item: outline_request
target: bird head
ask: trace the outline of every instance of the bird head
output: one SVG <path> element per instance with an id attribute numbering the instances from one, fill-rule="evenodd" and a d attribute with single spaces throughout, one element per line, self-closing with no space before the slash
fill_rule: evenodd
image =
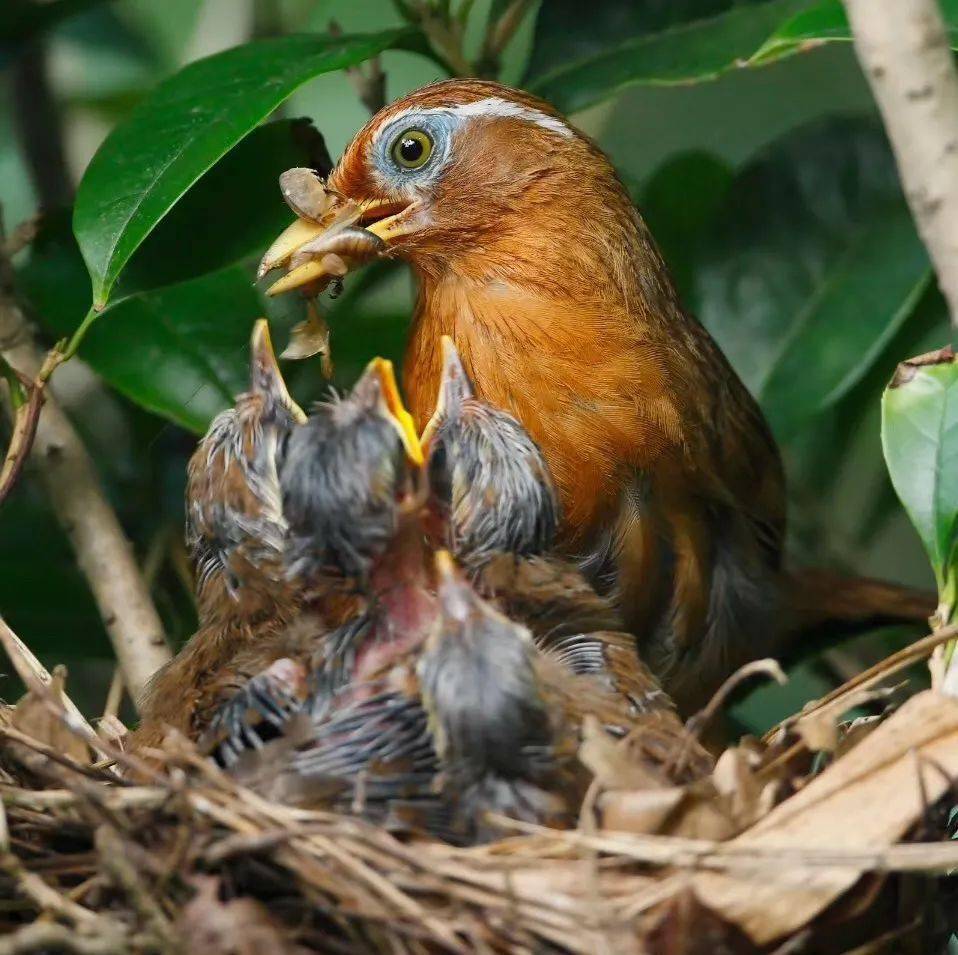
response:
<path id="1" fill-rule="evenodd" d="M 369 365 L 349 395 L 317 405 L 306 424 L 290 437 L 280 472 L 284 514 L 289 526 L 287 558 L 291 577 L 341 576 L 365 578 L 373 562 L 381 555 L 396 533 L 403 514 L 421 500 L 422 452 L 412 421 L 401 401 L 391 362 L 377 357 Z"/>
<path id="2" fill-rule="evenodd" d="M 250 389 L 236 399 L 234 406 L 217 415 L 189 462 L 186 495 L 186 540 L 195 564 L 201 617 L 219 608 L 254 610 L 255 606 L 280 594 L 277 584 L 284 580 L 283 557 L 286 524 L 283 516 L 277 464 L 290 433 L 307 419 L 288 392 L 273 351 L 266 320 L 255 323 L 250 346 Z"/>
<path id="3" fill-rule="evenodd" d="M 540 696 L 535 667 L 536 650 L 528 630 L 505 617 L 480 597 L 456 567 L 450 553 L 441 550 L 435 554 L 439 616 L 417 666 L 425 704 L 436 736 L 437 751 L 453 772 L 474 781 L 489 773 L 510 779 L 532 773 L 540 760 L 547 760 L 553 734 L 548 707 Z"/>
<path id="4" fill-rule="evenodd" d="M 608 276 L 608 256 L 616 247 L 615 220 L 632 221 L 633 209 L 609 162 L 591 141 L 573 129 L 550 105 L 525 93 L 492 82 L 458 79 L 431 84 L 384 108 L 353 138 L 328 180 L 328 191 L 356 210 L 355 223 L 382 242 L 386 253 L 408 259 L 423 273 L 437 275 L 450 269 L 508 280 L 518 271 L 530 281 L 582 280 L 595 270 Z M 268 254 L 264 267 L 285 262 L 296 268 L 276 285 L 277 292 L 315 281 L 316 263 L 305 262 L 297 250 L 315 248 L 317 260 L 329 250 L 321 238 L 332 218 L 311 220 L 299 209 L 300 217 Z"/>
<path id="5" fill-rule="evenodd" d="M 547 464 L 539 447 L 515 418 L 476 397 L 451 337 L 442 336 L 442 374 L 434 413 L 421 436 L 426 455 L 433 501 L 442 516 L 441 525 L 457 560 L 473 568 L 495 554 L 508 553 L 525 556 L 544 552 L 552 546 L 558 521 L 559 504 Z"/>

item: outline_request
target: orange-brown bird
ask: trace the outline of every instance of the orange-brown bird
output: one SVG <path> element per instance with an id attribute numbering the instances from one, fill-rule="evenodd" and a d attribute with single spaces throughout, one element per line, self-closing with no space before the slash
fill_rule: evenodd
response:
<path id="1" fill-rule="evenodd" d="M 789 575 L 782 566 L 786 495 L 779 453 L 762 413 L 709 334 L 683 307 L 654 241 L 605 154 L 546 102 L 494 83 L 459 78 L 425 87 L 384 108 L 353 138 L 328 180 L 329 192 L 351 209 L 348 232 L 323 209 L 299 219 L 269 250 L 262 266 L 291 268 L 274 290 L 318 287 L 327 261 L 363 258 L 356 234 L 365 226 L 369 256 L 379 247 L 411 264 L 420 286 L 404 368 L 405 393 L 420 428 L 432 414 L 442 367 L 440 336 L 451 335 L 480 397 L 518 417 L 544 451 L 557 485 L 562 509 L 561 544 L 599 583 L 609 582 L 643 651 L 685 709 L 699 706 L 727 673 L 754 656 L 776 654 L 796 632 L 831 616 L 851 625 L 882 619 L 919 619 L 933 609 L 933 602 L 895 588 Z"/>

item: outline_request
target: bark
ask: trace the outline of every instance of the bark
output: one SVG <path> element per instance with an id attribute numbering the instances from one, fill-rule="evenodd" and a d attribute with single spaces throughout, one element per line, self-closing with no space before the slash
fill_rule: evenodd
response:
<path id="1" fill-rule="evenodd" d="M 937 0 L 844 0 L 853 33 L 856 52 L 881 112 L 893 148 L 907 199 L 921 236 L 929 252 L 948 305 L 953 326 L 958 327 L 958 77 L 945 26 Z"/>

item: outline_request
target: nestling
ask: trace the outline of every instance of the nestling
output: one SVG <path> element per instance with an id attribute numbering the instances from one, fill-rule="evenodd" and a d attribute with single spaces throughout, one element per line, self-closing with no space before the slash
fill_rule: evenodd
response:
<path id="1" fill-rule="evenodd" d="M 170 726 L 193 738 L 218 708 L 232 681 L 229 665 L 245 648 L 270 643 L 292 618 L 303 596 L 298 582 L 287 575 L 285 559 L 286 533 L 276 459 L 289 435 L 306 417 L 289 395 L 273 352 L 267 324 L 263 319 L 255 324 L 251 341 L 250 389 L 238 397 L 234 406 L 216 417 L 189 462 L 186 495 L 186 539 L 195 567 L 199 629 L 176 657 L 153 677 L 142 705 L 142 720 L 131 741 L 135 747 L 157 747 Z"/>
<path id="2" fill-rule="evenodd" d="M 280 693 L 271 706 L 270 689 L 295 683 L 287 673 L 279 681 L 269 666 L 285 658 L 312 674 L 320 672 L 331 689 L 344 683 L 366 664 L 356 654 L 360 635 L 382 636 L 384 621 L 398 631 L 412 626 L 417 597 L 426 587 L 415 583 L 415 568 L 422 535 L 414 521 L 421 495 L 418 488 L 422 462 L 421 446 L 399 397 L 390 362 L 374 358 L 349 394 L 316 405 L 308 421 L 289 435 L 278 463 L 277 487 L 284 523 L 282 558 L 285 582 L 295 581 L 299 595 L 298 614 L 265 638 L 237 651 L 225 671 L 236 681 L 233 698 L 220 708 L 200 743 L 209 752 L 239 734 L 255 746 L 281 722 L 291 703 Z"/>

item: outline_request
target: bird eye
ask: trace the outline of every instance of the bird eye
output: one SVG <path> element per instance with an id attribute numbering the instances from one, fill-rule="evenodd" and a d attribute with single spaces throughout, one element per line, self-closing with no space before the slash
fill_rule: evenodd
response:
<path id="1" fill-rule="evenodd" d="M 428 161 L 433 151 L 434 146 L 432 138 L 426 133 L 419 129 L 412 128 L 403 132 L 396 137 L 391 148 L 391 154 L 394 162 L 403 169 L 412 170 L 420 168 Z"/>

